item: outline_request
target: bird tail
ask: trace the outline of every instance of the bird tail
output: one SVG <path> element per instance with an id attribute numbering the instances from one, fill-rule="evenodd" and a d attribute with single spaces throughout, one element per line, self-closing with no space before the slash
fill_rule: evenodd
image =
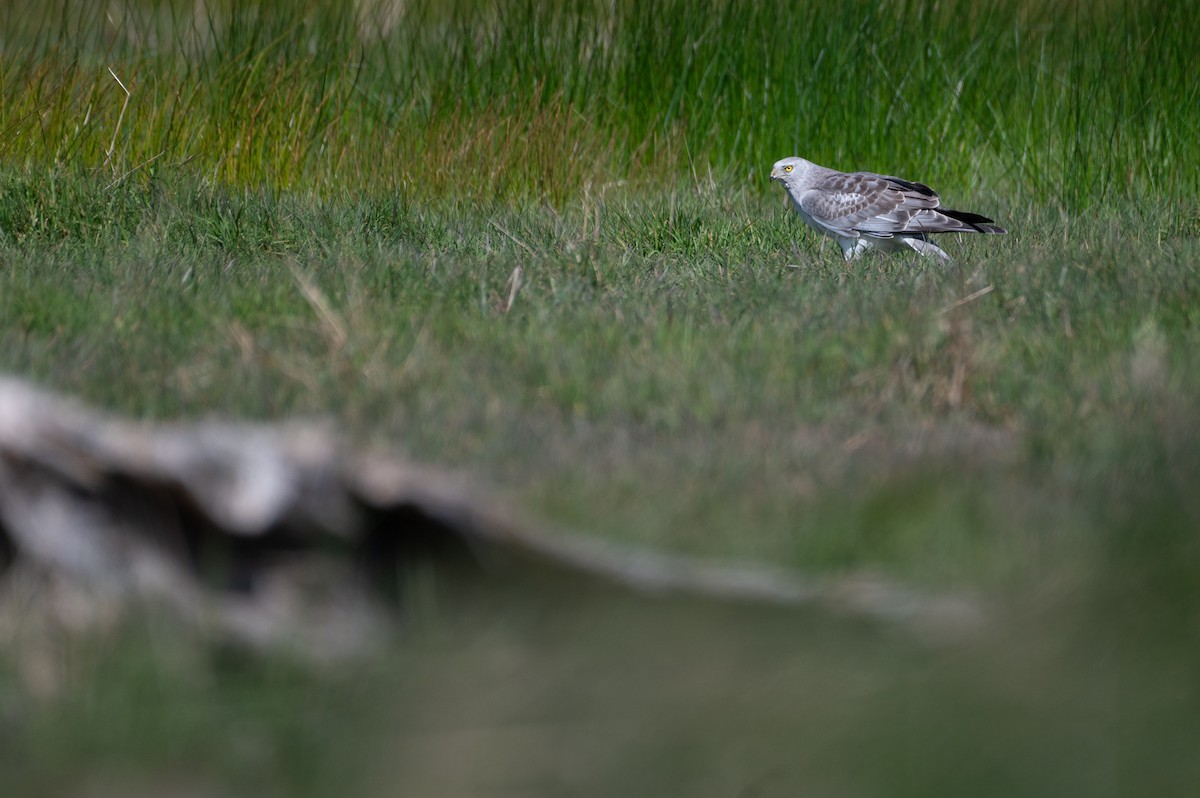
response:
<path id="1" fill-rule="evenodd" d="M 1007 232 L 1004 228 L 994 224 L 993 220 L 979 214 L 939 208 L 936 210 L 943 215 L 963 223 L 973 230 L 980 233 L 1003 234 Z"/>

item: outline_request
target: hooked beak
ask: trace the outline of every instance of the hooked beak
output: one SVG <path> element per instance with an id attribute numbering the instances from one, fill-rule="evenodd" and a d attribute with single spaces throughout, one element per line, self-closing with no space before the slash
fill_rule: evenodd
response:
<path id="1" fill-rule="evenodd" d="M 770 176 L 770 180 L 773 181 L 782 179 L 782 173 L 777 167 L 773 167 Z"/>

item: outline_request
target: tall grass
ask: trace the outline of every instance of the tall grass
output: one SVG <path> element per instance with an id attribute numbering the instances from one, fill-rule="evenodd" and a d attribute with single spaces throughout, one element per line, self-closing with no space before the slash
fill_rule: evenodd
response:
<path id="1" fill-rule="evenodd" d="M 506 4 L 459 0 L 329 2 L 305 0 L 250 5 L 226 2 L 12 3 L 0 15 L 1 159 L 29 168 L 106 169 L 116 179 L 179 169 L 222 183 L 321 194 L 402 192 L 415 198 L 448 197 L 488 201 L 530 197 L 560 203 L 591 187 L 622 181 L 672 186 L 711 176 L 761 181 L 766 165 L 793 152 L 841 167 L 886 169 L 1031 202 L 1077 209 L 1119 197 L 1193 198 L 1200 190 L 1200 65 L 1193 38 L 1200 19 L 1194 4 L 1162 0 L 1115 0 L 1095 5 L 1006 0 L 995 3 L 853 0 L 796 4 L 779 0 L 663 0 L 653 3 L 595 0 Z"/>

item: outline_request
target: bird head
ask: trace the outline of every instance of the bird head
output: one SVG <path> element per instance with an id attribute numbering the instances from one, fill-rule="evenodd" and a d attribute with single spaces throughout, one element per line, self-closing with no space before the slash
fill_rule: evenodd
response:
<path id="1" fill-rule="evenodd" d="M 793 178 L 798 177 L 805 172 L 805 167 L 811 164 L 800 157 L 790 157 L 777 161 L 773 166 L 770 175 L 772 181 L 781 181 L 786 185 L 792 182 Z"/>

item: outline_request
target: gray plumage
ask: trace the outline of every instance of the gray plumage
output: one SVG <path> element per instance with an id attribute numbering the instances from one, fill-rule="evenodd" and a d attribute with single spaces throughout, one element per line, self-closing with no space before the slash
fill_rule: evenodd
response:
<path id="1" fill-rule="evenodd" d="M 911 250 L 949 260 L 949 256 L 929 239 L 930 233 L 969 232 L 1002 234 L 1007 231 L 983 215 L 941 208 L 938 194 L 924 184 L 869 172 L 842 173 L 796 157 L 781 159 L 773 165 L 770 178 L 781 182 L 796 211 L 807 224 L 819 232 L 837 240 L 847 261 L 852 260 L 870 248 L 891 251 Z"/>

